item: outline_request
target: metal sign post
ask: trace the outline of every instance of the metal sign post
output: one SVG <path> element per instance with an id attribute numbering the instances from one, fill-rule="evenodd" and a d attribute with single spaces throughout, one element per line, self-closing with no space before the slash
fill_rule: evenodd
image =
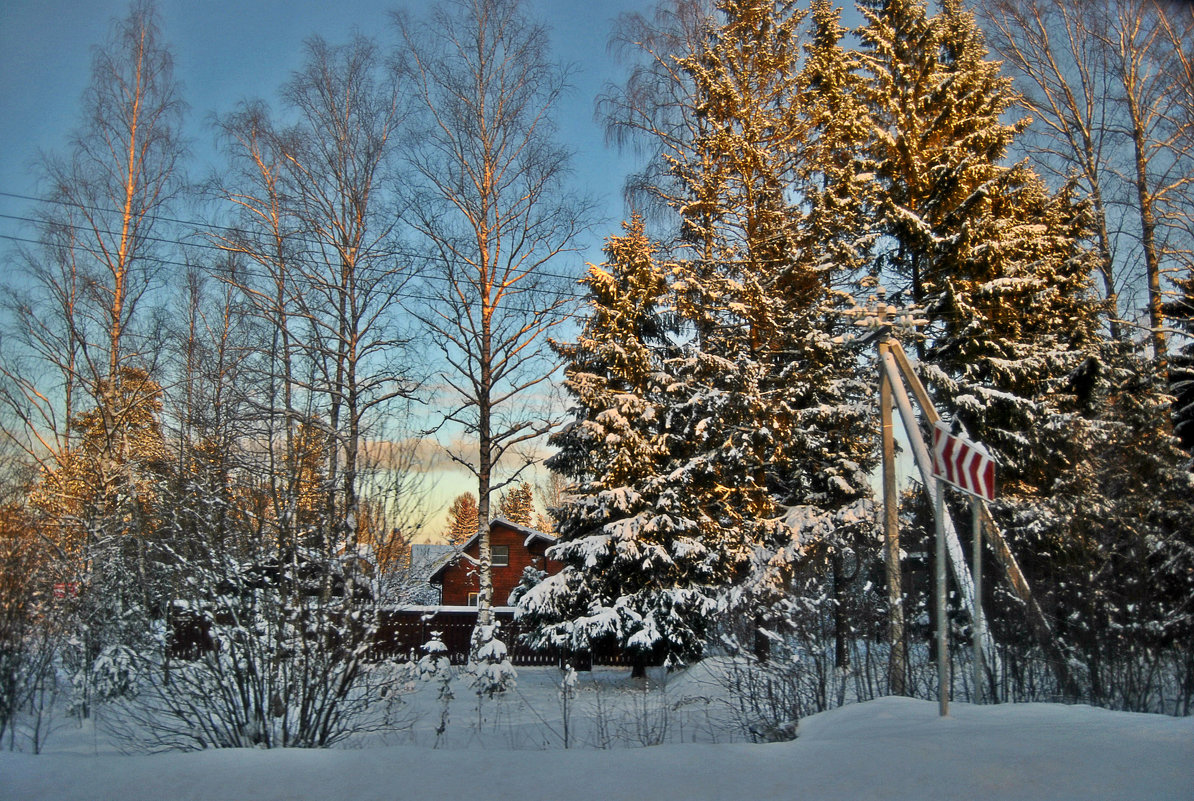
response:
<path id="1" fill-rule="evenodd" d="M 935 504 L 935 599 L 939 704 L 939 716 L 947 716 L 949 712 L 950 685 L 947 608 L 946 559 L 946 543 L 944 524 L 944 483 L 939 477 L 936 481 Z"/>
<path id="2" fill-rule="evenodd" d="M 974 701 L 981 704 L 983 696 L 983 651 L 982 644 L 985 634 L 983 615 L 981 604 L 982 592 L 982 525 L 981 508 L 982 500 L 994 500 L 995 482 L 994 462 L 983 446 L 954 433 L 949 424 L 939 420 L 934 423 L 933 436 L 933 472 L 938 484 L 938 510 L 942 502 L 944 483 L 952 484 L 971 496 L 972 535 L 973 539 L 972 574 L 974 585 L 974 601 L 972 605 Z"/>
<path id="3" fill-rule="evenodd" d="M 907 663 L 898 513 L 899 502 L 896 470 L 893 422 L 894 403 L 891 379 L 883 366 L 883 356 L 890 348 L 888 333 L 882 329 L 878 344 L 880 356 L 879 369 L 882 475 L 884 550 L 889 615 L 888 626 L 888 638 L 890 646 L 890 657 L 888 667 L 889 692 L 893 695 L 902 696 L 907 694 Z M 878 310 L 878 322 L 886 322 L 887 308 Z"/>

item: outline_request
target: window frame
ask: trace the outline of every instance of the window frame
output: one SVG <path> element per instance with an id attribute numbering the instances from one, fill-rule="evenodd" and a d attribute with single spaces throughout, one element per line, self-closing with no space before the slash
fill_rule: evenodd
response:
<path id="1" fill-rule="evenodd" d="M 508 545 L 495 545 L 491 547 L 491 565 L 494 567 L 508 567 L 510 564 L 510 550 Z M 503 556 L 499 562 L 499 553 Z"/>

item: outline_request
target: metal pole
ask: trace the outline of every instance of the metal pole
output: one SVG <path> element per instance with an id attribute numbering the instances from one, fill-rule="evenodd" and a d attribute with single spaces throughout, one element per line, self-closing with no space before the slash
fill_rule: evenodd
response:
<path id="1" fill-rule="evenodd" d="M 937 651 L 939 698 L 939 714 L 946 717 L 949 713 L 949 663 L 946 585 L 946 551 L 944 531 L 944 482 L 936 479 L 936 490 L 935 494 L 936 514 L 935 591 L 937 626 Z"/>
<path id="2" fill-rule="evenodd" d="M 980 513 L 981 501 L 978 496 L 972 496 L 971 501 L 973 545 L 973 566 L 972 571 L 975 588 L 974 602 L 972 611 L 973 625 L 973 643 L 974 703 L 979 704 L 983 703 L 984 689 L 983 650 L 982 646 L 985 624 L 982 606 L 982 545 L 983 541 L 982 522 Z"/>

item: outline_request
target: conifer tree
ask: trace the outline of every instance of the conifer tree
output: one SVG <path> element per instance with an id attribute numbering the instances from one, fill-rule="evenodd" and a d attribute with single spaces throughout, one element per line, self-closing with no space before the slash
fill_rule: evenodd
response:
<path id="1" fill-rule="evenodd" d="M 1090 358 L 1074 375 L 1069 387 L 1080 413 L 1070 416 L 1060 434 L 1073 445 L 1054 466 L 1047 493 L 1020 499 L 1005 517 L 1015 537 L 1025 570 L 1038 585 L 1043 606 L 1055 621 L 1057 636 L 1073 663 L 1083 666 L 1084 694 L 1092 703 L 1147 709 L 1151 695 L 1159 692 L 1158 681 L 1168 681 L 1178 689 L 1177 707 L 1190 704 L 1189 666 L 1194 663 L 1190 645 L 1194 629 L 1194 536 L 1190 524 L 1194 516 L 1194 474 L 1185 468 L 1187 460 L 1169 426 L 1170 403 L 1160 388 L 1163 378 L 1152 359 L 1137 345 L 1108 341 L 1097 358 Z M 1014 622 L 1004 634 L 1005 641 L 1016 642 Z"/>
<path id="2" fill-rule="evenodd" d="M 518 525 L 531 528 L 535 522 L 534 491 L 529 482 L 522 482 L 521 484 L 507 492 L 503 493 L 500 498 L 498 516 Z"/>
<path id="3" fill-rule="evenodd" d="M 87 590 L 68 600 L 74 631 L 63 659 L 74 674 L 79 705 L 86 715 L 93 699 L 95 659 L 107 648 L 127 653 L 126 648 L 153 649 L 152 634 L 148 621 L 162 612 L 159 604 L 166 595 L 165 552 L 162 541 L 160 491 L 170 461 L 161 431 L 162 390 L 142 369 L 124 366 L 115 389 L 103 383 L 94 390 L 102 405 L 78 413 L 72 421 L 77 445 L 56 455 L 53 464 L 45 467 L 30 499 L 58 561 L 58 579 Z"/>
<path id="4" fill-rule="evenodd" d="M 994 452 L 1000 476 L 1000 498 L 993 511 L 1057 626 L 1063 646 L 1086 667 L 1092 698 L 1108 699 L 1107 676 L 1152 647 L 1175 641 L 1150 636 L 1177 628 L 1158 621 L 1129 623 L 1130 608 L 1166 608 L 1169 621 L 1185 620 L 1180 590 L 1167 599 L 1144 589 L 1143 575 L 1156 570 L 1153 585 L 1182 586 L 1189 552 L 1187 490 L 1164 418 L 1159 383 L 1132 348 L 1103 341 L 1104 310 L 1089 286 L 1097 267 L 1088 211 L 1070 184 L 1054 192 L 1027 166 L 1003 163 L 1021 124 L 1002 121 L 1011 99 L 1009 84 L 989 57 L 974 18 L 955 0 L 945 0 L 933 17 L 919 0 L 888 0 L 863 10 L 868 23 L 860 32 L 872 126 L 867 152 L 875 184 L 877 230 L 886 238 L 878 256 L 885 279 L 902 281 L 931 321 L 920 349 L 921 365 L 941 410 Z M 1014 640 L 1017 628 L 1014 611 L 995 617 L 997 635 Z"/>
<path id="5" fill-rule="evenodd" d="M 708 134 L 695 138 L 690 160 L 673 168 L 689 188 L 690 202 L 681 209 L 690 238 L 699 243 L 699 257 L 679 265 L 673 276 L 678 312 L 695 333 L 687 353 L 675 361 L 671 373 L 687 377 L 691 393 L 672 420 L 683 424 L 676 436 L 693 445 L 687 463 L 709 515 L 721 525 L 715 543 L 727 563 L 730 608 L 749 610 L 755 625 L 771 626 L 790 619 L 788 591 L 793 570 L 814 540 L 840 550 L 868 527 L 866 466 L 870 463 L 865 383 L 859 381 L 855 356 L 833 342 L 843 324 L 840 310 L 852 293 L 858 260 L 844 259 L 828 213 L 817 218 L 793 203 L 794 192 L 827 191 L 833 174 L 846 183 L 839 161 L 846 136 L 816 112 L 833 104 L 830 73 L 847 74 L 847 60 L 823 47 L 821 62 L 801 67 L 801 32 L 805 16 L 794 3 L 718 2 L 720 25 L 710 31 L 699 51 L 678 62 L 694 82 L 695 105 L 708 124 Z M 850 221 L 836 218 L 839 233 Z"/>
<path id="6" fill-rule="evenodd" d="M 873 116 L 867 152 L 875 185 L 877 231 L 886 237 L 876 256 L 883 278 L 901 283 L 927 312 L 930 324 L 920 351 L 922 366 L 946 416 L 955 416 L 998 455 L 1005 487 L 1042 480 L 1029 476 L 1052 458 L 1048 444 L 1022 436 L 1024 431 L 1047 431 L 1046 419 L 1062 412 L 1054 394 L 1057 384 L 1094 352 L 1100 308 L 1088 289 L 1093 257 L 1082 243 L 1089 219 L 1069 188 L 1054 194 L 1028 167 L 1001 163 L 1021 124 L 1002 121 L 1011 101 L 1010 83 L 989 58 L 974 17 L 950 0 L 932 17 L 921 0 L 890 0 L 864 12 L 861 59 L 868 78 L 865 99 Z"/>
<path id="7" fill-rule="evenodd" d="M 777 624 L 786 614 L 783 603 L 793 569 L 808 540 L 866 519 L 857 504 L 869 495 L 865 472 L 868 459 L 860 386 L 848 367 L 855 357 L 832 344 L 842 294 L 829 289 L 843 277 L 825 264 L 827 254 L 807 225 L 790 198 L 810 124 L 800 89 L 800 29 L 804 16 L 792 2 L 722 0 L 696 36 L 681 39 L 674 57 L 676 88 L 688 91 L 677 111 L 690 110 L 689 125 L 659 146 L 670 176 L 662 191 L 680 217 L 685 256 L 657 279 L 677 335 L 669 343 L 632 340 L 649 355 L 661 380 L 629 397 L 651 400 L 644 410 L 665 465 L 637 478 L 633 509 L 620 501 L 619 513 L 633 518 L 640 508 L 667 511 L 704 562 L 690 575 L 650 564 L 658 588 L 700 583 L 700 592 L 734 612 L 747 610 L 753 626 Z M 581 428 L 635 417 L 624 413 L 615 419 L 602 404 L 583 404 L 555 463 L 572 476 L 606 475 L 622 460 L 628 437 L 618 432 L 616 454 L 580 435 Z M 608 485 L 582 482 L 571 501 L 572 513 L 560 526 L 566 541 L 570 525 L 587 514 L 608 515 Z M 561 598 L 584 594 L 579 571 L 548 582 Z M 594 321 L 612 312 L 613 295 L 595 291 Z M 632 229 L 624 239 L 611 241 L 611 264 L 622 264 L 616 250 L 642 237 Z M 651 462 L 641 457 L 627 461 L 641 470 Z M 565 353 L 575 367 L 584 350 Z M 633 442 L 647 442 L 632 422 Z M 573 612 L 584 618 L 588 608 L 583 602 Z M 703 637 L 703 624 L 689 634 Z M 638 533 L 639 545 L 652 541 Z"/>
<path id="8" fill-rule="evenodd" d="M 478 529 L 478 512 L 476 496 L 470 492 L 465 492 L 455 498 L 448 510 L 448 526 L 445 537 L 449 544 L 459 546 L 476 534 Z"/>
<path id="9" fill-rule="evenodd" d="M 662 371 L 671 346 L 665 306 L 666 278 L 656 259 L 656 247 L 644 234 L 641 218 L 625 224 L 625 235 L 608 239 L 606 264 L 591 267 L 584 281 L 591 297 L 591 314 L 576 342 L 554 345 L 567 362 L 565 385 L 574 400 L 573 420 L 550 440 L 560 450 L 548 465 L 575 482 L 557 513 L 559 542 L 548 555 L 564 563 L 563 570 L 526 592 L 520 601 L 520 620 L 533 628 L 532 642 L 583 654 L 606 644 L 617 644 L 629 653 L 639 671 L 651 659 L 673 665 L 699 654 L 714 601 L 710 588 L 716 557 L 703 538 L 712 521 L 695 512 L 689 487 L 670 476 L 674 443 L 665 429 L 667 376 Z"/>
<path id="10" fill-rule="evenodd" d="M 823 259 L 842 275 L 857 276 L 868 270 L 875 243 L 874 211 L 877 201 L 865 151 L 871 135 L 870 110 L 863 101 L 865 86 L 856 54 L 841 45 L 847 30 L 840 23 L 841 11 L 828 0 L 813 0 L 810 6 L 810 33 L 798 87 L 804 102 L 807 129 L 803 140 L 804 155 L 796 164 L 797 182 L 807 210 L 801 227 L 808 233 L 803 244 L 821 250 Z"/>
<path id="11" fill-rule="evenodd" d="M 1184 335 L 1185 341 L 1175 337 L 1174 350 L 1169 359 L 1169 389 L 1174 397 L 1173 413 L 1174 431 L 1185 451 L 1194 457 L 1194 270 L 1188 270 L 1184 276 L 1174 281 L 1178 296 L 1169 304 L 1166 313 Z M 1190 465 L 1194 469 L 1194 460 Z"/>

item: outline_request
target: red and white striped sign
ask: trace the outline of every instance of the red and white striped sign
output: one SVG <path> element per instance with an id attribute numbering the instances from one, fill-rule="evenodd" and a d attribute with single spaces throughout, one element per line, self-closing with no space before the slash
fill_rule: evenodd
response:
<path id="1" fill-rule="evenodd" d="M 979 444 L 950 433 L 950 424 L 940 421 L 935 424 L 933 434 L 934 474 L 967 493 L 981 497 L 989 501 L 994 501 L 995 485 L 994 462 L 983 446 Z"/>

